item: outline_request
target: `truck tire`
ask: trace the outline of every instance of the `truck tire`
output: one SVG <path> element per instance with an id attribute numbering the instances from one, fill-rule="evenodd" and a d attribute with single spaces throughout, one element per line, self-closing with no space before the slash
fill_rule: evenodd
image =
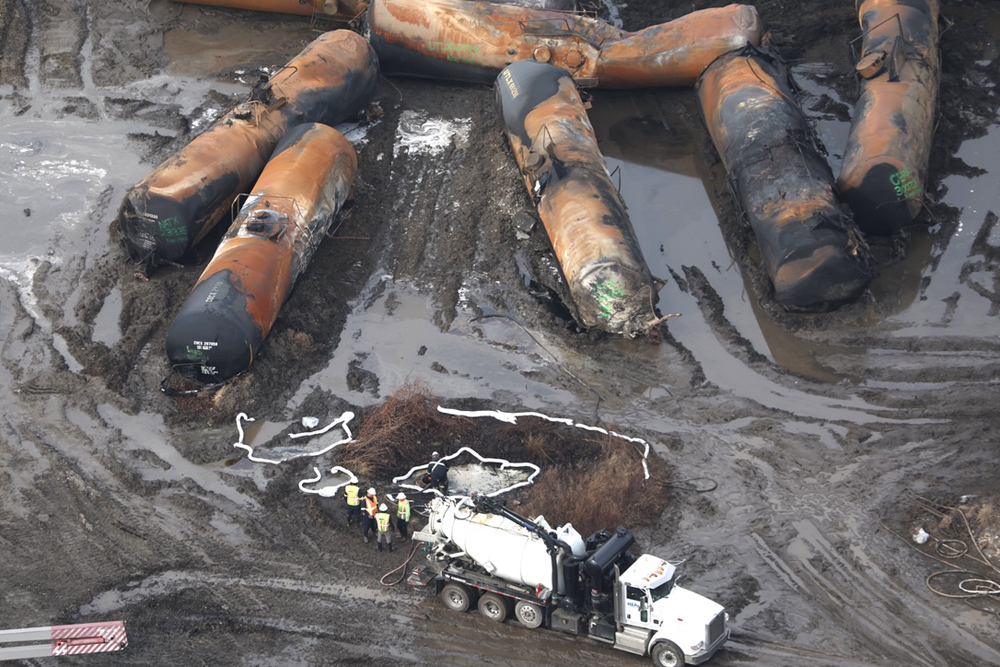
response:
<path id="1" fill-rule="evenodd" d="M 493 593 L 485 593 L 480 598 L 478 604 L 478 609 L 481 615 L 490 620 L 499 623 L 505 622 L 508 612 L 508 607 L 507 602 L 504 597 Z"/>
<path id="2" fill-rule="evenodd" d="M 516 602 L 514 609 L 515 616 L 522 625 L 530 629 L 534 629 L 538 628 L 542 625 L 544 618 L 543 612 L 539 606 L 524 600 Z"/>
<path id="3" fill-rule="evenodd" d="M 447 608 L 453 611 L 461 613 L 468 611 L 472 603 L 472 595 L 468 587 L 460 583 L 450 582 L 443 586 L 439 595 L 442 602 Z"/>
<path id="4" fill-rule="evenodd" d="M 685 658 L 681 649 L 675 644 L 669 641 L 664 640 L 655 644 L 651 651 L 651 656 L 653 664 L 657 667 L 683 667 L 685 664 Z"/>

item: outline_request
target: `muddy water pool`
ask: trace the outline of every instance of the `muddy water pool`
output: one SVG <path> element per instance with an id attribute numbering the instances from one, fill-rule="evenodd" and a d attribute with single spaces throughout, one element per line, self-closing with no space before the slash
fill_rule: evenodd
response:
<path id="1" fill-rule="evenodd" d="M 824 343 L 789 332 L 761 309 L 752 287 L 745 282 L 720 229 L 715 198 L 731 196 L 718 165 L 710 166 L 698 155 L 692 138 L 704 132 L 696 121 L 639 93 L 606 99 L 596 94 L 590 114 L 606 160 L 620 188 L 647 262 L 656 277 L 684 276 L 685 265 L 700 268 L 725 305 L 725 318 L 757 352 L 793 373 L 825 382 L 860 379 L 846 374 L 825 358 L 879 354 L 880 350 L 855 345 Z M 915 227 L 903 261 L 884 268 L 871 285 L 869 299 L 891 302 L 899 305 L 884 315 L 860 317 L 856 326 L 888 328 L 896 338 L 925 335 L 977 338 L 992 336 L 997 323 L 996 275 L 983 253 L 990 254 L 1000 238 L 995 219 L 986 214 L 996 208 L 996 194 L 1000 186 L 1000 125 L 994 125 L 984 137 L 965 142 L 956 156 L 983 173 L 974 177 L 955 175 L 944 178 L 944 203 L 960 210 L 960 221 L 954 234 L 942 235 L 937 227 Z M 660 310 L 683 314 L 667 323 L 672 335 L 694 351 L 710 380 L 759 401 L 760 379 L 707 337 L 711 332 L 692 296 L 672 280 L 660 292 Z M 811 62 L 793 67 L 793 73 L 803 89 L 803 105 L 828 149 L 831 167 L 838 170 L 850 123 L 815 109 L 822 95 L 841 103 L 840 95 L 823 81 L 837 72 L 835 63 Z M 779 400 L 787 406 L 787 394 Z M 865 367 L 863 360 L 851 365 Z"/>

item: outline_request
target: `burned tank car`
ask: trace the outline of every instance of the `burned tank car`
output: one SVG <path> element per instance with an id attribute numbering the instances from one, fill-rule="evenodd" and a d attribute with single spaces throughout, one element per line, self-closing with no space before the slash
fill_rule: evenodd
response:
<path id="1" fill-rule="evenodd" d="M 529 193 L 535 203 L 570 292 L 577 319 L 583 326 L 629 337 L 644 336 L 662 321 L 654 310 L 659 294 L 644 258 L 624 204 L 611 179 L 586 112 L 585 106 L 570 75 L 560 68 L 524 59 L 504 68 L 496 82 L 497 99 L 507 136 Z"/>
<path id="2" fill-rule="evenodd" d="M 156 265 L 175 264 L 221 220 L 229 214 L 235 198 L 253 184 L 280 139 L 290 127 L 307 122 L 335 124 L 358 113 L 372 98 L 378 86 L 378 59 L 366 40 L 348 29 L 324 33 L 240 104 L 152 171 L 126 193 L 116 221 L 126 249 L 141 274 L 148 275 Z"/>
<path id="3" fill-rule="evenodd" d="M 215 254 L 169 328 L 166 339 L 166 352 L 176 372 L 202 383 L 221 383 L 249 368 L 300 274 L 304 271 L 350 193 L 357 166 L 357 155 L 348 140 L 337 130 L 321 124 L 302 124 L 293 129 L 281 141 Z"/>

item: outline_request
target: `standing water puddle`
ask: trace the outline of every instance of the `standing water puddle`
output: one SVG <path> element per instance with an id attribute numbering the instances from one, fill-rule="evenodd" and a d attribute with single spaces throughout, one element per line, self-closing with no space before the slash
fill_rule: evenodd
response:
<path id="1" fill-rule="evenodd" d="M 858 381 L 841 371 L 834 360 L 883 353 L 879 350 L 820 343 L 802 338 L 773 321 L 759 305 L 758 297 L 744 281 L 723 236 L 713 200 L 730 197 L 721 165 L 708 166 L 696 152 L 707 132 L 698 117 L 677 110 L 685 105 L 659 102 L 650 95 L 637 92 L 630 95 L 595 95 L 590 115 L 608 166 L 628 207 L 631 219 L 651 272 L 658 277 L 685 276 L 684 267 L 699 268 L 724 303 L 726 321 L 759 353 L 790 372 L 824 382 Z M 943 181 L 948 190 L 943 202 L 962 210 L 961 224 L 952 238 L 936 237 L 934 228 L 915 227 L 903 261 L 883 269 L 870 288 L 876 302 L 891 298 L 897 309 L 884 323 L 897 329 L 895 336 L 942 335 L 979 337 L 995 328 L 1000 278 L 986 256 L 1000 244 L 1000 229 L 986 211 L 996 207 L 996 193 L 1000 187 L 1000 128 L 994 126 L 986 137 L 968 141 L 957 155 L 968 164 L 987 170 L 979 177 L 950 176 Z M 712 324 L 705 320 L 696 298 L 671 281 L 660 291 L 660 310 L 683 313 L 667 323 L 671 334 L 695 354 L 708 380 L 765 405 L 819 417 L 870 420 L 857 411 L 872 409 L 861 400 L 829 401 L 765 379 L 726 350 Z M 815 123 L 836 175 L 850 127 L 851 105 L 828 82 L 842 74 L 848 59 L 831 45 L 820 44 L 810 50 L 807 61 L 793 68 L 805 111 Z M 858 358 L 850 366 L 864 368 L 865 362 Z"/>

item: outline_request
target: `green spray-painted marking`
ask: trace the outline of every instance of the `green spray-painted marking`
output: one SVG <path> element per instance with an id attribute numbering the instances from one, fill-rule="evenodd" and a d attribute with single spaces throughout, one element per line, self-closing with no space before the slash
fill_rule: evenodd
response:
<path id="1" fill-rule="evenodd" d="M 598 302 L 601 313 L 609 320 L 614 313 L 613 304 L 615 300 L 626 296 L 625 292 L 611 280 L 602 280 L 591 286 L 591 292 L 595 300 Z"/>
<path id="2" fill-rule="evenodd" d="M 896 196 L 900 199 L 910 199 L 919 197 L 923 193 L 919 182 L 909 169 L 901 169 L 890 176 L 889 180 L 894 189 Z"/>
<path id="3" fill-rule="evenodd" d="M 190 361 L 202 361 L 205 357 L 204 351 L 200 349 L 192 347 L 188 345 L 189 346 L 185 346 L 186 350 L 186 358 Z"/>
<path id="4" fill-rule="evenodd" d="M 158 221 L 159 230 L 162 237 L 167 241 L 173 243 L 184 243 L 188 240 L 187 228 L 175 217 L 163 219 Z"/>
<path id="5" fill-rule="evenodd" d="M 475 63 L 474 56 L 478 55 L 478 45 L 454 43 L 437 41 L 429 43 L 429 51 L 440 53 L 449 61 L 453 61 L 471 63 Z"/>

